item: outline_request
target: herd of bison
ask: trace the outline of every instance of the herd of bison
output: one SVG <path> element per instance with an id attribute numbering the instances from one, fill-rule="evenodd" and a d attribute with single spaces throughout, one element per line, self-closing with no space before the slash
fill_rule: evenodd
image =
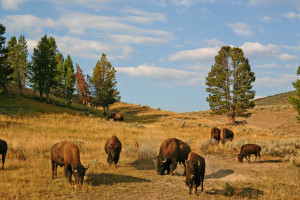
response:
<path id="1" fill-rule="evenodd" d="M 203 184 L 205 172 L 205 159 L 201 156 L 191 151 L 191 149 L 189 145 L 176 138 L 168 138 L 162 143 L 159 151 L 159 155 L 154 158 L 153 159 L 156 169 L 157 174 L 161 175 L 173 173 L 176 168 L 178 163 L 182 163 L 185 167 L 184 174 L 186 177 L 186 184 L 189 188 L 189 194 L 191 194 L 193 188 L 195 188 L 195 194 L 197 194 L 197 187 L 201 185 L 201 193 L 203 190 Z M 72 184 L 72 175 L 74 176 L 76 184 L 83 184 L 83 182 L 86 171 L 89 167 L 86 168 L 81 164 L 79 148 L 75 143 L 68 141 L 65 141 L 54 144 L 51 148 L 52 179 L 57 178 L 57 166 L 64 166 L 64 172 L 70 184 Z M 114 135 L 107 140 L 104 149 L 107 155 L 107 161 L 110 167 L 113 163 L 117 168 L 117 165 L 122 147 L 122 145 L 117 136 Z M 241 151 L 238 155 L 238 161 L 243 162 L 244 156 L 250 164 L 250 154 L 256 155 L 254 163 L 258 155 L 260 162 L 260 155 L 261 147 L 255 144 L 246 144 L 241 147 Z M 211 129 L 211 138 L 223 144 L 228 140 L 232 140 L 234 135 L 232 131 L 226 128 L 220 129 L 215 127 Z M 0 139 L 0 154 L 2 154 L 2 168 L 3 170 L 7 151 L 7 142 Z"/>

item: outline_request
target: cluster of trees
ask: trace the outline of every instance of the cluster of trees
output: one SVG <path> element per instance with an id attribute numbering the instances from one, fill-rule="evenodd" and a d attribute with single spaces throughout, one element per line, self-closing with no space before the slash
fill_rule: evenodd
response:
<path id="1" fill-rule="evenodd" d="M 108 61 L 106 55 L 103 53 L 100 60 L 99 59 L 94 69 L 93 76 L 86 78 L 80 66 L 76 63 L 77 72 L 75 73 L 72 59 L 70 55 L 65 58 L 59 51 L 54 37 L 43 36 L 38 43 L 31 56 L 31 61 L 27 61 L 28 53 L 28 49 L 26 40 L 24 35 L 20 35 L 18 39 L 13 35 L 6 45 L 6 38 L 3 36 L 5 32 L 5 27 L 0 23 L 0 93 L 7 93 L 7 84 L 13 84 L 17 86 L 21 96 L 24 87 L 29 86 L 36 92 L 38 92 L 41 100 L 43 99 L 43 95 L 46 95 L 46 100 L 49 101 L 50 94 L 65 98 L 67 107 L 70 107 L 76 91 L 75 85 L 77 85 L 77 95 L 83 104 L 88 105 L 92 104 L 96 106 L 102 106 L 105 113 L 110 105 L 121 99 L 116 87 L 116 71 Z"/>

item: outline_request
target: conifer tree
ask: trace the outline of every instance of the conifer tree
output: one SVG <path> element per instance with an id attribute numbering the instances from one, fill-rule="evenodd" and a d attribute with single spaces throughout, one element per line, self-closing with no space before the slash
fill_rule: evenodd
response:
<path id="1" fill-rule="evenodd" d="M 206 82 L 207 88 L 206 90 L 209 94 L 206 100 L 208 101 L 211 109 L 215 114 L 220 114 L 227 113 L 229 118 L 230 116 L 233 120 L 230 122 L 233 123 L 236 116 L 247 117 L 251 116 L 251 113 L 247 112 L 248 109 L 254 107 L 254 102 L 250 101 L 255 97 L 255 92 L 252 88 L 252 84 L 255 80 L 255 76 L 251 69 L 248 59 L 244 57 L 244 54 L 241 48 L 227 46 L 223 46 L 215 58 L 215 63 L 212 67 L 206 78 Z"/>
<path id="2" fill-rule="evenodd" d="M 28 54 L 27 43 L 24 35 L 20 35 L 18 41 L 17 40 L 15 36 L 12 36 L 9 42 L 8 43 L 8 49 L 9 53 L 11 56 L 10 62 L 13 69 L 14 70 L 13 75 L 13 79 L 14 83 L 19 89 L 20 95 L 22 95 L 22 90 L 24 86 L 25 88 L 25 83 L 27 71 L 27 63 L 28 65 L 27 58 Z"/>
<path id="3" fill-rule="evenodd" d="M 116 75 L 116 71 L 109 61 L 107 59 L 106 55 L 103 53 L 100 60 L 98 60 L 96 65 L 94 69 L 93 70 L 93 75 L 91 79 L 91 84 L 92 82 L 94 90 L 93 93 L 93 104 L 99 106 L 103 107 L 104 114 L 106 114 L 110 105 L 120 100 L 119 92 L 117 91 L 116 86 L 117 83 L 115 73 Z"/>
<path id="4" fill-rule="evenodd" d="M 57 83 L 54 93 L 57 96 L 63 97 L 64 95 L 65 75 L 64 62 L 64 58 L 62 54 L 58 51 L 55 57 L 57 64 L 57 73 L 55 79 Z"/>
<path id="5" fill-rule="evenodd" d="M 296 91 L 296 96 L 294 96 L 290 97 L 290 101 L 295 109 L 296 109 L 298 113 L 298 117 L 297 115 L 296 117 L 299 123 L 300 121 L 300 79 L 297 79 L 294 83 L 293 81 L 293 85 L 296 90 L 295 93 Z M 297 74 L 299 77 L 300 73 L 300 66 L 298 66 Z"/>
<path id="6" fill-rule="evenodd" d="M 6 38 L 3 36 L 5 33 L 6 28 L 1 24 L 0 25 L 0 93 L 7 93 L 7 90 L 6 85 L 12 80 L 12 76 L 13 70 L 11 67 L 10 60 L 11 56 L 8 54 L 8 50 L 6 46 L 5 47 L 5 42 Z"/>
<path id="7" fill-rule="evenodd" d="M 74 92 L 75 78 L 73 63 L 71 58 L 69 54 L 67 57 L 67 58 L 64 63 L 65 77 L 65 86 L 64 84 L 65 95 L 67 103 L 67 106 L 68 108 L 71 104 Z"/>
<path id="8" fill-rule="evenodd" d="M 58 81 L 54 78 L 57 76 L 57 62 L 55 58 L 57 52 L 57 48 L 55 40 L 52 36 L 48 38 L 46 34 L 39 42 L 36 48 L 34 48 L 32 58 L 32 62 L 29 69 L 31 86 L 34 90 L 40 92 L 40 100 L 45 92 L 48 102 L 49 100 L 49 96 L 51 91 L 55 90 Z"/>

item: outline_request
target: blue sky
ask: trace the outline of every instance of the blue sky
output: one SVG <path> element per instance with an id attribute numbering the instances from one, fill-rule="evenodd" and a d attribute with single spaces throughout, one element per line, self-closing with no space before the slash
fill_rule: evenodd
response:
<path id="1" fill-rule="evenodd" d="M 214 62 L 214 58 L 223 45 L 229 45 L 242 48 L 256 76 L 254 87 L 257 98 L 294 90 L 291 83 L 299 78 L 296 74 L 297 68 L 300 64 L 300 0 L 149 0 L 42 0 L 1 0 L 0 15 L 0 21 L 6 28 L 6 35 L 8 41 L 12 35 L 18 36 L 23 33 L 27 41 L 30 53 L 42 36 L 46 34 L 56 38 L 58 49 L 66 57 L 69 53 L 74 63 L 78 63 L 86 74 L 92 75 L 93 68 L 103 52 L 107 55 L 108 59 L 117 71 L 117 88 L 120 92 L 121 100 L 125 102 L 144 105 L 179 112 L 197 111 L 210 109 L 206 99 L 207 95 L 205 83 L 205 78 Z"/>

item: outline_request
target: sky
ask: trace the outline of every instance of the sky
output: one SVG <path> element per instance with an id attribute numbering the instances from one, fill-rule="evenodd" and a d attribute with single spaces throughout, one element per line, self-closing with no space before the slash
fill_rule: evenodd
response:
<path id="1" fill-rule="evenodd" d="M 9 40 L 11 36 L 25 35 L 30 54 L 27 60 L 31 60 L 31 55 L 38 42 L 45 34 L 55 37 L 59 51 L 66 57 L 70 54 L 72 61 L 80 66 L 85 74 L 92 75 L 93 69 L 103 53 L 107 55 L 108 60 L 116 70 L 117 88 L 120 93 L 122 102 L 147 105 L 153 108 L 178 112 L 189 112 L 209 109 L 209 105 L 206 101 L 207 94 L 205 83 L 205 78 L 214 63 L 214 58 L 222 46 L 228 45 L 241 48 L 248 59 L 256 78 L 252 88 L 256 91 L 256 98 L 264 97 L 294 90 L 292 83 L 297 80 L 296 70 L 300 64 L 300 0 L 294 0 L 142 0 L 15 0 L 1 0 L 0 9 L 0 21 L 6 28 L 5 37 Z"/>

